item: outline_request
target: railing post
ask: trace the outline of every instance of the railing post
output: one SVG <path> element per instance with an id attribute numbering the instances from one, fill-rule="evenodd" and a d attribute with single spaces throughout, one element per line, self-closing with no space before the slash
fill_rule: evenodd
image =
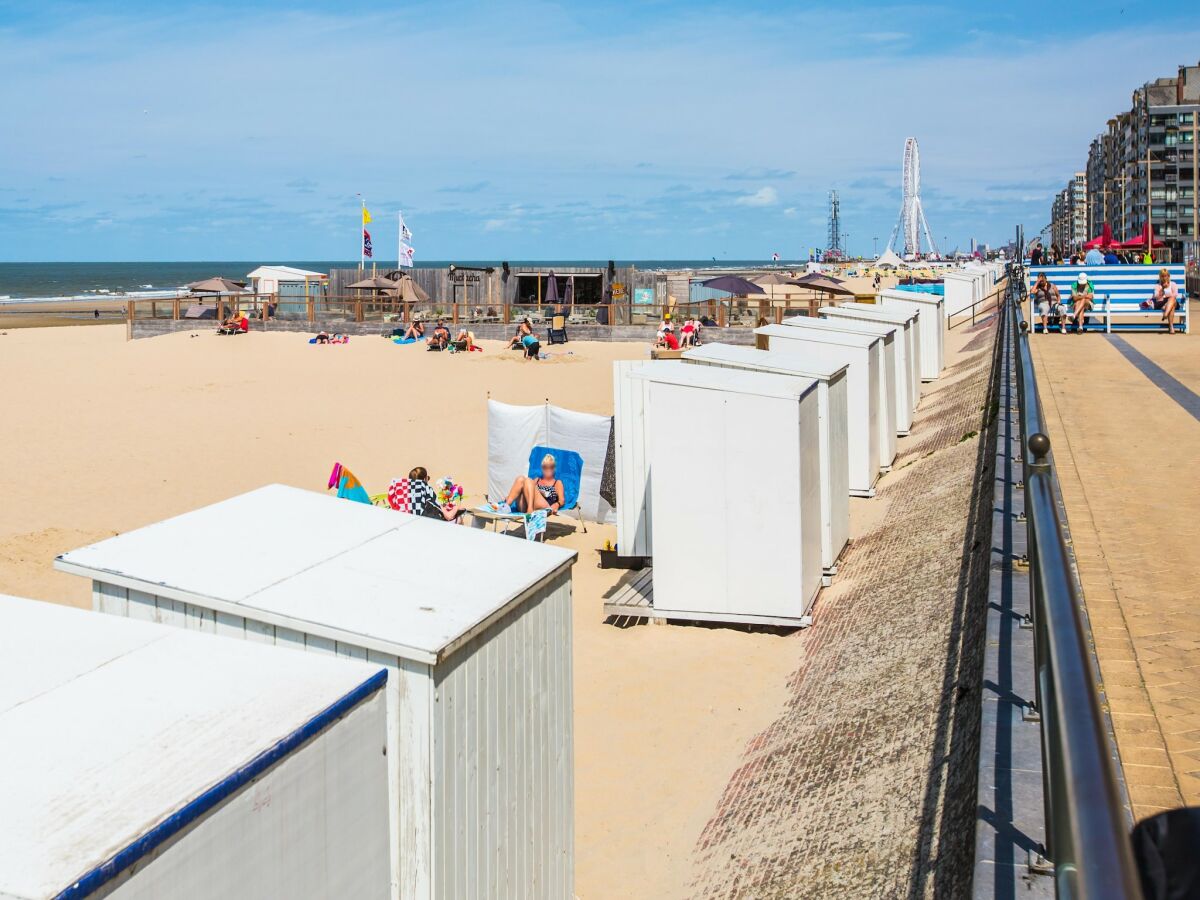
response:
<path id="1" fill-rule="evenodd" d="M 363 322 L 363 308 L 361 299 L 355 299 L 354 316 L 354 322 Z"/>

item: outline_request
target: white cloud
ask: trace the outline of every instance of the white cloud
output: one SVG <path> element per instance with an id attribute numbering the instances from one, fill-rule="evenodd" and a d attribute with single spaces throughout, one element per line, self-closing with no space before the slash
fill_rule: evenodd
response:
<path id="1" fill-rule="evenodd" d="M 513 222 L 509 219 L 492 218 L 485 221 L 483 226 L 483 230 L 489 232 L 504 230 L 509 227 Z"/>
<path id="2" fill-rule="evenodd" d="M 762 207 L 771 206 L 777 204 L 779 200 L 778 193 L 774 187 L 766 186 L 756 191 L 741 196 L 735 200 L 735 204 L 741 206 Z"/>

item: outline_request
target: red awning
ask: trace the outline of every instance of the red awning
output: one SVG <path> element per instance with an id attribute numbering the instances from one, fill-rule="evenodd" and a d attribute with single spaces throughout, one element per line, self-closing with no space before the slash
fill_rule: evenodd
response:
<path id="1" fill-rule="evenodd" d="M 1123 242 L 1118 245 L 1121 249 L 1146 249 L 1148 241 L 1151 239 L 1150 232 L 1150 224 L 1147 222 L 1141 234 L 1128 240 Z M 1166 246 L 1164 242 L 1155 237 L 1152 244 L 1152 248 L 1160 248 Z"/>

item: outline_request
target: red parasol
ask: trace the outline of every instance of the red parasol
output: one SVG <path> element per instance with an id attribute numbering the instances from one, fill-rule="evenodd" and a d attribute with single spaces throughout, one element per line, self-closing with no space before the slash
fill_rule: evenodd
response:
<path id="1" fill-rule="evenodd" d="M 1106 222 L 1104 222 L 1101 235 L 1100 235 L 1083 244 L 1083 249 L 1087 250 L 1110 247 L 1119 244 L 1114 239 L 1110 225 Z"/>

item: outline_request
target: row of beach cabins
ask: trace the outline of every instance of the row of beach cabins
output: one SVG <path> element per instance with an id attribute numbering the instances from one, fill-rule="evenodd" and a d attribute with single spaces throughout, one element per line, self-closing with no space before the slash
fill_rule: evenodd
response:
<path id="1" fill-rule="evenodd" d="M 574 885 L 572 549 L 442 523 L 280 485 L 270 486 L 63 554 L 54 567 L 92 581 L 92 612 L 0 596 L 0 797 L 0 895 L 17 897 L 285 896 L 291 898 L 573 897 Z M 605 606 L 606 615 L 803 627 L 849 540 L 849 497 L 871 497 L 920 401 L 920 387 L 943 371 L 947 308 L 944 294 L 886 289 L 875 304 L 851 303 L 756 329 L 767 349 L 707 344 L 672 360 L 614 364 L 618 552 L 651 562 L 632 582 L 639 606 Z M 989 267 L 977 275 L 980 297 L 994 293 L 1000 270 Z"/>

